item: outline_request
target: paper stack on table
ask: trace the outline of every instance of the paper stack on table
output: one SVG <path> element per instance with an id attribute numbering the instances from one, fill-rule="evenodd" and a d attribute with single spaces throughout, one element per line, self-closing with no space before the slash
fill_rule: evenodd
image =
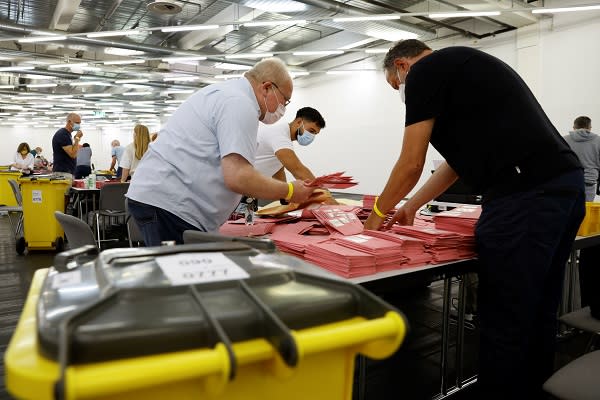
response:
<path id="1" fill-rule="evenodd" d="M 376 273 L 375 256 L 356 250 L 342 246 L 331 240 L 329 241 L 313 244 L 306 247 L 305 256 L 306 260 L 322 267 L 332 272 L 347 278 L 362 276 Z"/>
<path id="2" fill-rule="evenodd" d="M 453 232 L 445 231 L 430 227 L 410 226 L 404 226 L 394 225 L 391 231 L 424 240 L 428 251 L 432 254 L 434 263 L 439 263 L 453 260 L 460 259 L 461 255 L 459 249 L 462 243 L 463 238 L 460 234 Z"/>
<path id="3" fill-rule="evenodd" d="M 376 268 L 378 272 L 383 271 L 401 268 L 406 262 L 408 258 L 404 256 L 404 250 L 401 243 L 363 234 L 354 235 L 335 238 L 335 243 L 353 249 L 375 256 Z"/>
<path id="4" fill-rule="evenodd" d="M 335 173 L 321 176 L 316 178 L 310 182 L 307 183 L 307 186 L 323 188 L 332 189 L 343 189 L 348 188 L 354 186 L 358 184 L 358 182 L 354 182 L 352 177 L 348 176 L 343 176 L 344 172 L 337 172 Z"/>
<path id="5" fill-rule="evenodd" d="M 330 235 L 316 235 L 306 234 L 316 226 L 320 225 L 317 221 L 299 221 L 291 224 L 279 224 L 274 227 L 271 234 L 270 239 L 275 243 L 279 250 L 304 258 L 304 254 L 306 247 L 312 244 L 330 240 Z"/>
<path id="6" fill-rule="evenodd" d="M 432 260 L 432 255 L 425 250 L 425 243 L 423 240 L 389 231 L 382 231 L 364 230 L 363 235 L 371 236 L 388 240 L 401 244 L 403 252 L 403 256 L 407 259 L 402 266 L 403 268 L 412 267 L 419 265 L 424 265 L 428 263 Z"/>
<path id="7" fill-rule="evenodd" d="M 448 211 L 441 212 L 433 217 L 434 222 L 437 229 L 456 232 L 466 235 L 474 235 L 475 227 L 481 214 L 481 206 L 477 205 L 463 205 Z"/>

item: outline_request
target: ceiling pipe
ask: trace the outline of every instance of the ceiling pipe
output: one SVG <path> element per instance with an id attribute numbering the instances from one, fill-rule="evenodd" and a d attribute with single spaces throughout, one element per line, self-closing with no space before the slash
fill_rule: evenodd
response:
<path id="1" fill-rule="evenodd" d="M 117 9 L 121 4 L 123 0 L 115 0 L 109 9 L 101 19 L 95 29 L 96 32 L 101 31 L 104 27 L 104 26 L 112 16 Z"/>

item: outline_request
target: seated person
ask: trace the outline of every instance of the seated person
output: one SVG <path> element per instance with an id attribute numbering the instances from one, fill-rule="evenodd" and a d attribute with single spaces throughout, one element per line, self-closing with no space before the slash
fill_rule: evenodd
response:
<path id="1" fill-rule="evenodd" d="M 14 162 L 11 164 L 10 169 L 12 171 L 20 171 L 24 173 L 31 173 L 34 167 L 34 156 L 30 152 L 31 150 L 28 143 L 24 142 L 20 143 L 15 154 L 14 158 Z"/>
<path id="2" fill-rule="evenodd" d="M 90 175 L 92 171 L 91 165 L 91 161 L 92 151 L 90 146 L 88 143 L 84 143 L 82 147 L 77 154 L 77 163 L 75 173 L 75 179 L 81 179 Z"/>

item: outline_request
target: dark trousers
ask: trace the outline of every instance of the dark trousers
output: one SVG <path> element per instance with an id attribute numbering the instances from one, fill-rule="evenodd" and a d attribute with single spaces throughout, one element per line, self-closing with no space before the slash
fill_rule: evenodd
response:
<path id="1" fill-rule="evenodd" d="M 92 170 L 91 171 L 91 166 L 87 165 L 77 165 L 75 171 L 74 178 L 77 179 L 81 179 L 90 175 Z"/>
<path id="2" fill-rule="evenodd" d="M 178 244 L 183 244 L 183 232 L 186 230 L 194 230 L 198 231 L 199 229 L 171 213 L 163 209 L 154 206 L 128 199 L 127 204 L 129 212 L 133 217 L 139 228 L 144 238 L 144 242 L 146 246 L 160 246 L 162 241 L 174 241 Z"/>
<path id="3" fill-rule="evenodd" d="M 479 280 L 480 360 L 478 381 L 482 399 L 536 399 L 542 396 L 542 383 L 552 374 L 557 326 L 556 315 L 562 291 L 565 267 L 576 233 L 585 213 L 583 173 L 577 170 L 562 175 L 531 190 L 512 194 L 485 203 L 476 231 L 477 249 L 480 262 Z"/>
<path id="4" fill-rule="evenodd" d="M 600 320 L 600 292 L 598 289 L 598 285 L 600 281 L 600 246 L 595 246 L 580 250 L 579 265 L 581 295 L 581 302 L 583 307 L 589 306 L 593 317 Z"/>

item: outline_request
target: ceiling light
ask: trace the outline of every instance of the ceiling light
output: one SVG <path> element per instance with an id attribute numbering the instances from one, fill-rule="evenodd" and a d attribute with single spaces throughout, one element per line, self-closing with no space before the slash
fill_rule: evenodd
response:
<path id="1" fill-rule="evenodd" d="M 244 2 L 244 6 L 261 10 L 274 13 L 284 13 L 301 12 L 306 10 L 307 6 L 304 4 L 296 1 L 290 0 L 248 0 Z"/>
<path id="2" fill-rule="evenodd" d="M 345 17 L 335 18 L 333 20 L 333 22 L 348 22 L 367 21 L 371 21 L 392 20 L 396 20 L 402 18 L 398 15 L 374 15 L 370 16 Z"/>
<path id="3" fill-rule="evenodd" d="M 40 79 L 48 80 L 57 79 L 57 77 L 53 76 L 49 76 L 33 74 L 25 74 L 21 76 L 26 79 L 35 80 L 42 80 Z"/>
<path id="4" fill-rule="evenodd" d="M 96 85 L 105 86 L 109 85 L 110 86 L 108 83 L 100 81 L 77 81 L 75 82 L 70 82 L 69 85 L 74 86 L 87 86 Z"/>
<path id="5" fill-rule="evenodd" d="M 470 17 L 493 16 L 497 16 L 502 13 L 499 11 L 459 11 L 457 12 L 450 12 L 430 13 L 428 18 L 436 18 L 440 19 L 444 18 L 463 17 Z"/>
<path id="6" fill-rule="evenodd" d="M 204 56 L 188 56 L 186 57 L 173 57 L 163 58 L 161 61 L 169 63 L 173 63 L 189 61 L 200 61 L 205 60 L 208 58 Z"/>
<path id="7" fill-rule="evenodd" d="M 142 91 L 138 92 L 128 92 L 122 93 L 122 95 L 127 96 L 140 96 L 149 95 L 153 93 L 154 92 L 148 91 Z"/>
<path id="8" fill-rule="evenodd" d="M 49 83 L 45 84 L 30 84 L 24 85 L 28 88 L 43 88 L 54 87 L 59 86 L 55 83 Z"/>
<path id="9" fill-rule="evenodd" d="M 193 31 L 202 30 L 209 30 L 216 29 L 220 27 L 219 25 L 182 25 L 180 26 L 175 26 L 163 28 L 160 30 L 165 33 L 170 32 Z"/>
<path id="10" fill-rule="evenodd" d="M 271 53 L 239 53 L 237 54 L 226 55 L 225 58 L 227 59 L 249 59 L 264 58 L 271 57 L 275 54 Z"/>
<path id="11" fill-rule="evenodd" d="M 228 79 L 239 78 L 243 76 L 243 74 L 224 74 L 220 75 L 215 75 L 214 78 L 219 79 Z"/>
<path id="12" fill-rule="evenodd" d="M 165 100 L 164 103 L 169 104 L 173 104 L 182 103 L 186 100 Z"/>
<path id="13" fill-rule="evenodd" d="M 69 68 L 84 67 L 88 65 L 88 63 L 65 63 L 61 64 L 52 64 L 47 67 L 50 69 Z"/>
<path id="14" fill-rule="evenodd" d="M 355 42 L 349 44 L 338 48 L 338 49 L 343 50 L 351 49 L 357 47 L 359 47 L 363 45 L 368 44 L 374 41 L 379 40 L 375 38 L 368 38 Z"/>
<path id="15" fill-rule="evenodd" d="M 217 63 L 213 66 L 218 69 L 237 70 L 249 70 L 253 68 L 250 66 L 238 64 L 230 63 Z"/>
<path id="16" fill-rule="evenodd" d="M 62 35 L 50 35 L 48 36 L 32 36 L 24 38 L 18 40 L 18 42 L 23 43 L 33 43 L 38 42 L 53 41 L 57 41 L 66 40 L 68 36 Z"/>
<path id="17" fill-rule="evenodd" d="M 142 31 L 138 30 L 124 30 L 120 31 L 114 31 L 96 32 L 87 34 L 86 37 L 91 38 L 103 37 L 118 36 L 125 36 L 142 34 Z"/>
<path id="18" fill-rule="evenodd" d="M 144 52 L 136 50 L 125 49 L 113 47 L 108 47 L 104 49 L 104 53 L 107 54 L 117 55 L 122 56 L 129 56 L 140 55 L 144 53 Z"/>
<path id="19" fill-rule="evenodd" d="M 331 71 L 327 71 L 326 74 L 335 75 L 341 75 L 358 73 L 371 72 L 367 70 L 329 70 Z"/>
<path id="20" fill-rule="evenodd" d="M 291 77 L 294 78 L 300 76 L 306 76 L 310 74 L 310 72 L 290 72 Z"/>
<path id="21" fill-rule="evenodd" d="M 0 68 L 0 72 L 3 71 L 14 71 L 27 70 L 31 70 L 35 68 L 34 66 L 29 66 L 15 65 L 17 66 L 1 67 Z"/>
<path id="22" fill-rule="evenodd" d="M 0 89 L 14 89 L 14 85 L 0 85 Z"/>
<path id="23" fill-rule="evenodd" d="M 270 26 L 287 25 L 304 24 L 308 21 L 304 20 L 277 20 L 273 21 L 258 21 L 243 23 L 243 26 L 253 27 Z"/>
<path id="24" fill-rule="evenodd" d="M 103 64 L 106 65 L 117 65 L 136 64 L 141 64 L 146 62 L 146 60 L 140 59 L 133 59 L 131 60 L 122 60 L 104 61 Z"/>
<path id="25" fill-rule="evenodd" d="M 332 50 L 330 51 L 299 51 L 291 53 L 295 56 L 320 55 L 327 55 L 342 54 L 345 52 L 341 50 Z"/>
<path id="26" fill-rule="evenodd" d="M 88 94 L 83 94 L 83 97 L 109 97 L 113 95 L 110 93 L 86 93 Z"/>
<path id="27" fill-rule="evenodd" d="M 195 90 L 191 89 L 168 89 L 166 90 L 161 92 L 161 94 L 166 94 L 164 95 L 171 94 L 190 94 L 195 92 Z"/>
<path id="28" fill-rule="evenodd" d="M 114 83 L 125 84 L 144 83 L 146 83 L 150 81 L 147 79 L 123 79 L 121 80 L 115 80 Z"/>
<path id="29" fill-rule="evenodd" d="M 389 30 L 384 30 L 384 31 L 372 29 L 366 29 L 368 30 L 364 33 L 368 36 L 377 37 L 375 38 L 382 39 L 388 41 L 394 42 L 399 40 L 414 39 L 420 36 L 412 32 L 404 31 L 399 29 Z"/>
<path id="30" fill-rule="evenodd" d="M 171 77 L 163 78 L 163 81 L 192 81 L 200 79 L 198 78 L 200 77 L 192 76 L 174 76 L 176 77 Z"/>
<path id="31" fill-rule="evenodd" d="M 555 13 L 566 12 L 583 11 L 596 10 L 600 10 L 600 5 L 590 5 L 588 6 L 579 6 L 569 7 L 557 8 L 537 9 L 533 9 L 531 12 L 535 14 L 542 13 Z"/>
<path id="32" fill-rule="evenodd" d="M 383 49 L 373 48 L 371 49 L 364 49 L 365 53 L 372 54 L 377 54 L 386 53 L 390 50 L 388 49 Z"/>

